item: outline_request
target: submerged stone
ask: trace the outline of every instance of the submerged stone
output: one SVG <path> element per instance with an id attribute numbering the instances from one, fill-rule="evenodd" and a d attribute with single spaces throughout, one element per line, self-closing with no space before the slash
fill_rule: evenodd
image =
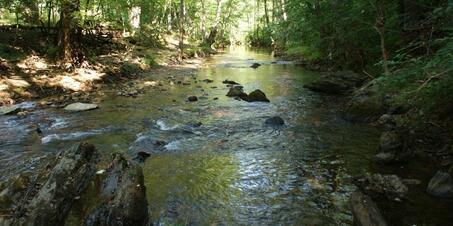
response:
<path id="1" fill-rule="evenodd" d="M 278 116 L 274 116 L 276 117 L 272 117 L 265 120 L 265 124 L 271 126 L 283 126 L 285 124 L 284 120 L 280 117 Z"/>

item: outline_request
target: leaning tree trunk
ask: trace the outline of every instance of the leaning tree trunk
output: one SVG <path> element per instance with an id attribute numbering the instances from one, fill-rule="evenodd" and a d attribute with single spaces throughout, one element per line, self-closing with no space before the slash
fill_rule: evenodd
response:
<path id="1" fill-rule="evenodd" d="M 61 3 L 60 17 L 59 40 L 58 45 L 60 49 L 61 55 L 61 61 L 62 65 L 66 68 L 71 68 L 74 63 L 74 59 L 73 50 L 74 46 L 72 34 L 74 29 L 74 13 L 79 10 L 80 2 L 79 0 L 62 0 Z"/>

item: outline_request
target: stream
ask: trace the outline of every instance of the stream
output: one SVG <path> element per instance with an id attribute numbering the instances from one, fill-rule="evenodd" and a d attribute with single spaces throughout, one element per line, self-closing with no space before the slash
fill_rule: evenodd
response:
<path id="1" fill-rule="evenodd" d="M 205 62 L 206 67 L 178 75 L 148 74 L 149 79 L 169 83 L 169 77 L 174 76 L 175 85 L 165 85 L 166 91 L 151 89 L 135 98 L 117 96 L 114 88 L 106 92 L 98 110 L 78 113 L 68 113 L 60 109 L 43 109 L 34 111 L 26 117 L 12 116 L 0 117 L 0 167 L 3 172 L 0 176 L 2 180 L 17 172 L 34 171 L 39 165 L 40 160 L 83 140 L 96 145 L 105 161 L 114 152 L 130 153 L 143 150 L 152 154 L 143 165 L 151 221 L 156 225 L 352 225 L 352 218 L 348 204 L 349 194 L 356 189 L 352 182 L 352 177 L 374 170 L 371 158 L 379 146 L 379 132 L 368 125 L 351 123 L 342 119 L 339 110 L 340 98 L 312 93 L 302 86 L 316 77 L 316 73 L 307 71 L 288 62 L 275 59 L 267 53 L 250 51 L 240 48 L 213 57 Z M 221 82 L 226 79 L 236 81 L 248 92 L 259 89 L 266 93 L 271 103 L 250 103 L 226 97 L 229 88 Z M 98 185 L 94 183 L 71 211 L 67 225 L 79 225 L 82 217 L 96 201 Z M 421 211 L 414 208 L 393 216 L 398 222 L 422 223 L 433 216 L 417 216 Z M 282 128 L 276 129 L 265 125 L 264 120 L 274 116 L 283 117 L 286 125 Z M 187 96 L 198 96 L 199 102 L 187 102 Z M 263 65 L 257 69 L 249 68 L 255 61 Z M 38 136 L 35 131 L 37 126 L 44 132 Z M 213 83 L 202 82 L 209 78 Z M 408 212 L 413 214 L 403 218 Z"/>

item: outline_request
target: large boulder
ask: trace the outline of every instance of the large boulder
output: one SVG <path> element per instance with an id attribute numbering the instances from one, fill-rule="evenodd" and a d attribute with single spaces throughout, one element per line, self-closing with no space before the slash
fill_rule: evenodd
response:
<path id="1" fill-rule="evenodd" d="M 240 97 L 244 100 L 248 102 L 270 102 L 268 98 L 266 96 L 264 92 L 258 89 L 252 92 L 246 96 L 244 97 Z"/>
<path id="2" fill-rule="evenodd" d="M 341 71 L 339 72 L 333 72 L 325 73 L 321 74 L 319 78 L 315 81 L 309 84 L 304 85 L 304 87 L 313 91 L 318 92 L 335 95 L 339 95 L 346 94 L 350 92 L 354 89 L 360 86 L 367 78 L 363 76 L 350 71 Z"/>
<path id="3" fill-rule="evenodd" d="M 453 195 L 453 179 L 450 173 L 446 172 L 438 171 L 435 175 L 430 181 L 427 188 L 427 192 L 432 195 L 434 196 L 441 197 L 452 197 Z"/>

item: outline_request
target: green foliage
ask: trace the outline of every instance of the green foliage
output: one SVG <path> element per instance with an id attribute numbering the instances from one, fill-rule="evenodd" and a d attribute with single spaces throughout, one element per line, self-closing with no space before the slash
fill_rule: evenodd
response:
<path id="1" fill-rule="evenodd" d="M 121 75 L 129 76 L 134 75 L 142 71 L 140 65 L 133 63 L 128 62 L 124 62 L 120 67 L 120 71 Z"/>
<path id="2" fill-rule="evenodd" d="M 256 47 L 268 47 L 268 48 L 272 47 L 272 31 L 270 28 L 264 27 L 259 27 L 249 32 L 246 37 L 246 42 L 250 45 Z"/>
<path id="3" fill-rule="evenodd" d="M 293 46 L 288 48 L 286 52 L 287 57 L 291 59 L 304 59 L 310 61 L 316 61 L 321 59 L 321 54 L 318 49 L 313 49 L 313 47 L 309 46 L 303 46 L 295 45 Z"/>
<path id="4" fill-rule="evenodd" d="M 151 53 L 147 53 L 144 58 L 145 64 L 151 67 L 158 66 L 158 63 L 156 62 L 155 55 Z"/>
<path id="5" fill-rule="evenodd" d="M 15 61 L 23 59 L 26 56 L 25 53 L 20 50 L 16 48 L 11 47 L 11 46 L 0 43 L 0 57 L 9 61 Z"/>
<path id="6" fill-rule="evenodd" d="M 397 105 L 405 103 L 409 103 L 422 109 L 428 112 L 443 110 L 453 103 L 453 92 L 450 91 L 453 86 L 453 39 L 446 39 L 441 41 L 445 45 L 434 54 L 415 58 L 401 58 L 393 59 L 394 65 L 398 65 L 398 69 L 394 71 L 391 75 L 385 76 L 378 80 L 381 88 L 381 92 L 391 94 L 393 103 Z"/>
<path id="7" fill-rule="evenodd" d="M 46 56 L 51 59 L 57 59 L 57 58 L 59 55 L 59 50 L 58 46 L 50 44 L 49 44 L 46 50 Z"/>

